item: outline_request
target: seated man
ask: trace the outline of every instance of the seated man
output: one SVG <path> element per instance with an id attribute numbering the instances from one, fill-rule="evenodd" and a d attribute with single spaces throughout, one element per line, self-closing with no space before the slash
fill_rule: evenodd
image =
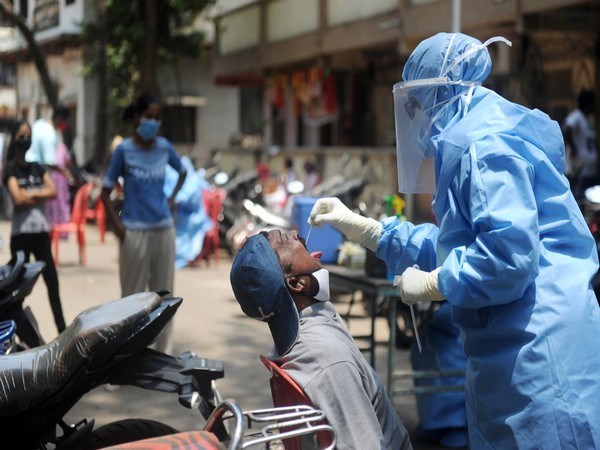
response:
<path id="1" fill-rule="evenodd" d="M 342 320 L 329 301 L 329 280 L 327 270 L 322 267 L 317 255 L 310 255 L 295 231 L 283 233 L 277 229 L 250 237 L 237 254 L 231 268 L 230 281 L 237 300 L 246 315 L 268 323 L 275 345 L 271 356 L 300 386 L 315 406 L 324 412 L 329 423 L 336 430 L 338 449 L 412 449 L 408 434 L 387 396 L 380 378 L 361 353 Z"/>

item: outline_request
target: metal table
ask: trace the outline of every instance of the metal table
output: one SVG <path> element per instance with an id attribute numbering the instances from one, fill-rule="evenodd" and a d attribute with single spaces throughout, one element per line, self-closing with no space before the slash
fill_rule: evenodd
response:
<path id="1" fill-rule="evenodd" d="M 370 333 L 366 335 L 353 335 L 353 339 L 367 340 L 369 345 L 366 350 L 370 352 L 370 364 L 376 370 L 375 355 L 375 321 L 377 313 L 377 306 L 384 301 L 387 306 L 387 314 L 389 330 L 388 351 L 388 367 L 386 384 L 389 397 L 393 400 L 395 395 L 423 394 L 458 391 L 464 390 L 464 385 L 430 386 L 415 387 L 408 389 L 394 389 L 394 380 L 413 379 L 424 379 L 438 377 L 457 377 L 464 376 L 464 371 L 449 370 L 445 371 L 395 371 L 395 354 L 397 302 L 402 300 L 397 289 L 393 286 L 392 281 L 382 278 L 371 277 L 365 274 L 364 270 L 335 265 L 324 265 L 330 275 L 330 286 L 345 291 L 351 292 L 360 291 L 369 297 L 370 303 Z"/>
<path id="2" fill-rule="evenodd" d="M 438 378 L 457 378 L 464 377 L 465 370 L 437 370 L 399 371 L 395 370 L 395 362 L 396 318 L 398 305 L 396 301 L 402 301 L 396 289 L 397 295 L 388 302 L 388 323 L 390 327 L 390 332 L 388 346 L 388 357 L 387 388 L 388 395 L 392 401 L 396 395 L 419 395 L 450 392 L 464 391 L 464 384 L 455 384 L 432 386 L 414 386 L 411 388 L 394 388 L 395 381 L 410 379 L 414 382 L 418 380 Z"/>
<path id="3" fill-rule="evenodd" d="M 364 335 L 352 336 L 356 339 L 367 340 L 369 344 L 367 350 L 370 354 L 370 363 L 373 368 L 376 369 L 375 352 L 375 321 L 377 313 L 377 307 L 380 302 L 384 300 L 388 300 L 388 306 L 394 304 L 394 307 L 388 309 L 393 311 L 394 316 L 390 325 L 394 325 L 395 321 L 395 301 L 400 299 L 397 289 L 393 286 L 391 281 L 383 278 L 377 278 L 371 277 L 365 274 L 364 270 L 334 265 L 324 265 L 330 274 L 330 285 L 335 288 L 345 291 L 353 292 L 360 291 L 369 298 L 370 304 L 370 334 Z M 393 363 L 393 358 L 395 337 L 395 326 L 391 326 L 390 330 L 394 331 L 393 342 L 391 336 L 388 344 L 388 362 Z M 393 365 L 388 366 L 392 369 Z M 388 387 L 390 382 L 388 378 Z"/>

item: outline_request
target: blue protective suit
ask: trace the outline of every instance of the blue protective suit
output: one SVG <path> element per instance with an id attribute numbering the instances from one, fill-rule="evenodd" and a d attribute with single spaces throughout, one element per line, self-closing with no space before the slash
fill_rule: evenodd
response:
<path id="1" fill-rule="evenodd" d="M 176 239 L 176 248 L 175 269 L 179 270 L 187 266 L 196 259 L 202 250 L 205 234 L 215 226 L 206 212 L 203 204 L 202 193 L 204 189 L 208 189 L 210 185 L 196 169 L 188 157 L 184 155 L 181 159 L 183 165 L 187 170 L 187 176 L 175 199 L 177 206 L 177 213 L 175 217 Z M 168 197 L 173 192 L 178 178 L 178 173 L 169 166 L 166 170 L 163 190 Z"/>
<path id="2" fill-rule="evenodd" d="M 433 207 L 439 228 L 436 242 L 420 238 L 420 234 L 429 231 L 429 225 L 415 226 L 407 243 L 400 244 L 397 228 L 383 228 L 377 253 L 381 258 L 396 252 L 402 262 L 405 258 L 400 247 L 409 248 L 421 258 L 434 255 L 441 270 L 438 277 L 440 290 L 452 306 L 452 321 L 460 330 L 467 359 L 466 391 L 470 446 L 474 449 L 517 449 L 600 448 L 600 311 L 590 281 L 598 269 L 598 258 L 594 240 L 571 193 L 564 173 L 565 165 L 563 139 L 559 126 L 545 114 L 510 102 L 482 86 L 475 88 L 470 103 L 462 98 L 440 116 L 441 122 L 430 138 L 435 150 L 436 180 Z M 405 80 L 436 77 L 451 35 L 441 33 L 419 44 L 403 71 Z M 452 79 L 470 80 L 469 75 L 476 72 L 484 80 L 490 70 L 480 70 L 483 64 L 489 65 L 489 55 L 484 51 L 466 59 L 448 76 Z M 451 60 L 476 40 L 459 34 L 449 52 Z M 446 92 L 440 91 L 438 101 L 456 94 L 455 87 L 446 87 Z"/>
<path id="3" fill-rule="evenodd" d="M 421 270 L 431 271 L 437 267 L 435 248 L 437 244 L 438 228 L 430 223 L 416 226 L 408 222 L 399 222 L 395 216 L 383 220 L 383 230 L 377 253 L 378 257 L 385 261 L 390 271 L 397 275 L 401 274 L 407 268 L 417 264 Z M 435 311 L 425 327 L 425 331 L 421 337 L 423 348 L 421 353 L 414 346 L 411 350 L 411 363 L 414 370 L 432 371 L 437 370 L 464 370 L 466 365 L 466 357 L 463 350 L 459 330 L 451 323 L 449 302 L 443 302 L 439 309 Z M 467 423 L 465 397 L 463 392 L 434 393 L 416 396 L 422 437 L 450 447 L 465 446 Z M 464 384 L 464 377 L 438 377 L 415 381 L 417 385 L 439 386 Z"/>

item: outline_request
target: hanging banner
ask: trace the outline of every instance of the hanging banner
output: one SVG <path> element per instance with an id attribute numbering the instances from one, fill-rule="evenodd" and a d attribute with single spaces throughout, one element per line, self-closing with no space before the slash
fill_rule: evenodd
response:
<path id="1" fill-rule="evenodd" d="M 270 78 L 267 84 L 267 99 L 277 109 L 283 108 L 285 104 L 285 92 L 288 88 L 292 89 L 296 115 L 302 117 L 303 123 L 308 126 L 320 126 L 337 121 L 338 115 L 338 110 L 335 80 L 332 73 L 316 65 L 306 70 L 297 70 L 291 73 L 279 73 Z"/>
<path id="2" fill-rule="evenodd" d="M 310 77 L 308 78 L 313 81 L 309 83 L 311 95 L 310 100 L 304 107 L 303 116 L 303 123 L 308 126 L 322 126 L 334 122 L 338 119 L 338 108 L 335 81 L 333 75 L 329 73 L 330 74 Z"/>
<path id="3" fill-rule="evenodd" d="M 36 0 L 34 5 L 33 16 L 33 28 L 35 32 L 55 27 L 59 25 L 59 20 L 60 8 L 58 0 Z"/>

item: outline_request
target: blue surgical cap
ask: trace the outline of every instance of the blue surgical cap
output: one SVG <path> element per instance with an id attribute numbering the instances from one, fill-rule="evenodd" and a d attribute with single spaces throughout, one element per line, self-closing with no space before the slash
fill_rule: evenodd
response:
<path id="1" fill-rule="evenodd" d="M 472 82 L 480 84 L 486 79 L 490 72 L 492 63 L 486 44 L 474 38 L 461 33 L 439 33 L 422 41 L 415 49 L 408 59 L 403 71 L 403 81 L 409 81 L 442 77 L 447 77 L 449 81 L 448 85 L 423 88 L 412 93 L 429 116 L 433 117 L 441 108 L 443 113 L 437 122 L 444 126 L 452 122 L 467 106 L 463 99 L 445 106 L 445 101 L 455 98 L 459 94 L 465 93 L 470 89 L 468 85 L 458 85 L 451 82 Z M 433 130 L 431 136 L 436 137 L 438 130 Z M 467 52 L 471 53 L 463 57 Z"/>
<path id="2" fill-rule="evenodd" d="M 409 58 L 403 70 L 403 80 L 407 81 L 444 76 L 448 77 L 451 81 L 470 81 L 483 82 L 487 77 L 491 69 L 491 59 L 486 47 L 482 47 L 481 50 L 473 53 L 458 64 L 448 73 L 444 73 L 458 57 L 473 46 L 483 46 L 479 40 L 461 33 L 439 33 L 429 38 L 424 40 L 418 45 Z"/>

